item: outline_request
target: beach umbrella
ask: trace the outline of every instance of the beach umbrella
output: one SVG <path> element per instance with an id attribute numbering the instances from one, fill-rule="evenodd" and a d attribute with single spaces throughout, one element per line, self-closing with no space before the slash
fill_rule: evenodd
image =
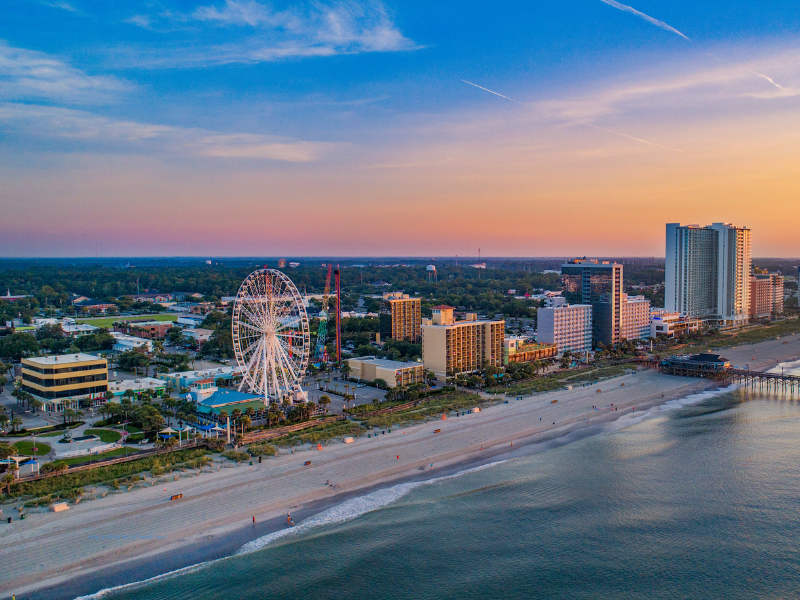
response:
<path id="1" fill-rule="evenodd" d="M 218 438 L 219 434 L 220 431 L 224 431 L 224 429 L 220 427 L 218 426 L 220 425 L 216 425 L 210 430 L 217 432 L 216 434 L 216 438 Z"/>
<path id="2" fill-rule="evenodd" d="M 170 427 L 167 427 L 159 432 L 159 433 L 166 434 L 171 434 L 176 433 L 178 432 Z"/>

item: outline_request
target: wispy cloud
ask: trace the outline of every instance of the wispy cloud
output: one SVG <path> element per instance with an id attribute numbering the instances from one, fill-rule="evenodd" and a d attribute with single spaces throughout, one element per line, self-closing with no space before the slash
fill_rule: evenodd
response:
<path id="1" fill-rule="evenodd" d="M 14 103 L 0 103 L 0 122 L 6 132 L 52 140 L 66 140 L 115 147 L 128 152 L 137 150 L 158 151 L 176 154 L 189 154 L 209 157 L 262 159 L 289 162 L 310 162 L 319 160 L 338 144 L 326 142 L 291 140 L 274 136 L 247 134 L 224 134 L 197 128 L 188 128 L 117 119 L 98 115 L 85 111 L 59 107 Z"/>
<path id="2" fill-rule="evenodd" d="M 211 5 L 198 7 L 192 14 L 193 18 L 202 21 L 214 22 L 218 24 L 258 27 L 256 26 L 284 27 L 299 24 L 291 12 L 274 12 L 271 7 L 252 0 L 227 0 L 223 6 Z"/>
<path id="3" fill-rule="evenodd" d="M 13 99 L 43 99 L 79 103 L 92 103 L 113 101 L 121 93 L 133 88 L 133 84 L 112 76 L 102 75 L 90 75 L 44 53 L 13 47 L 0 39 L 0 98 Z"/>
<path id="4" fill-rule="evenodd" d="M 572 123 L 589 127 L 634 141 L 660 148 L 676 152 L 680 152 L 679 150 L 624 133 L 604 127 L 599 126 L 585 121 L 570 119 Z M 517 104 L 524 105 L 523 103 L 492 90 L 462 79 L 461 81 L 468 84 Z"/>
<path id="5" fill-rule="evenodd" d="M 673 27 L 659 20 L 652 17 L 629 6 L 616 1 L 617 0 L 600 0 L 601 2 L 618 9 L 635 15 L 665 30 L 676 34 L 687 40 L 690 40 L 687 36 Z"/>
<path id="6" fill-rule="evenodd" d="M 252 0 L 227 0 L 223 3 L 200 6 L 190 13 L 162 12 L 158 14 L 131 16 L 126 22 L 153 30 L 165 27 L 165 23 L 180 23 L 182 27 L 204 25 L 227 29 L 230 41 L 209 46 L 200 51 L 193 47 L 167 53 L 157 49 L 149 52 L 140 48 L 130 52 L 129 60 L 139 66 L 160 67 L 191 67 L 220 64 L 269 62 L 292 58 L 318 57 L 369 52 L 391 52 L 412 50 L 419 47 L 403 35 L 382 3 L 377 1 L 361 3 L 342 1 L 325 4 L 320 2 L 276 12 L 270 5 Z"/>

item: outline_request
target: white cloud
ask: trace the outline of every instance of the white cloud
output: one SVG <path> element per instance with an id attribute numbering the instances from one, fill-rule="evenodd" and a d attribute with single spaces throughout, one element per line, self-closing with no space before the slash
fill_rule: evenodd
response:
<path id="1" fill-rule="evenodd" d="M 291 140 L 271 136 L 248 134 L 222 134 L 198 128 L 189 128 L 143 123 L 100 116 L 84 111 L 59 107 L 13 103 L 1 103 L 0 108 L 0 121 L 7 132 L 40 138 L 68 140 L 112 146 L 128 151 L 138 148 L 151 151 L 162 151 L 175 154 L 187 154 L 223 158 L 245 158 L 274 160 L 290 162 L 310 162 L 319 160 L 338 144 L 326 142 Z"/>
<path id="2" fill-rule="evenodd" d="M 610 86 L 575 97 L 535 102 L 538 114 L 548 114 L 558 118 L 577 120 L 587 120 L 633 110 L 642 107 L 652 110 L 671 109 L 681 106 L 717 106 L 721 103 L 744 97 L 767 99 L 794 97 L 800 95 L 800 87 L 788 84 L 780 86 L 760 73 L 764 71 L 779 73 L 783 81 L 798 81 L 800 77 L 800 55 L 796 50 L 745 63 L 730 63 L 726 65 L 692 69 L 676 75 L 668 75 L 622 86 Z"/>
<path id="3" fill-rule="evenodd" d="M 166 12 L 156 15 L 135 15 L 126 21 L 152 30 L 158 28 L 165 20 L 172 23 L 180 22 L 184 27 L 191 23 L 209 25 L 230 30 L 228 35 L 238 38 L 230 42 L 209 46 L 201 51 L 189 46 L 185 51 L 165 53 L 158 50 L 143 53 L 142 48 L 129 51 L 130 61 L 140 66 L 161 67 L 184 67 L 238 63 L 268 62 L 292 58 L 315 57 L 368 52 L 388 52 L 414 50 L 418 47 L 413 41 L 405 37 L 394 22 L 383 4 L 377 1 L 362 3 L 341 1 L 325 4 L 315 2 L 309 6 L 297 7 L 284 11 L 276 11 L 270 5 L 252 0 L 227 0 L 223 3 L 200 6 L 188 15 Z"/>
<path id="4" fill-rule="evenodd" d="M 102 75 L 90 75 L 44 53 L 12 47 L 0 39 L 0 98 L 13 99 L 32 98 L 81 103 L 109 102 L 115 99 L 119 93 L 132 89 L 132 84 L 112 76 Z"/>

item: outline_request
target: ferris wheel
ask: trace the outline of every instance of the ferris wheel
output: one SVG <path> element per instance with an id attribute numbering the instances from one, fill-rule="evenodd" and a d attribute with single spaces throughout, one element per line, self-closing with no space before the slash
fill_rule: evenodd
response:
<path id="1" fill-rule="evenodd" d="M 260 269 L 250 274 L 243 282 L 239 290 L 234 304 L 232 321 L 233 345 L 238 365 L 243 368 L 243 380 L 239 387 L 240 392 L 246 385 L 251 393 L 263 395 L 265 404 L 306 398 L 299 384 L 306 371 L 311 350 L 309 322 L 301 297 L 296 287 L 288 277 L 280 271 L 269 269 Z"/>

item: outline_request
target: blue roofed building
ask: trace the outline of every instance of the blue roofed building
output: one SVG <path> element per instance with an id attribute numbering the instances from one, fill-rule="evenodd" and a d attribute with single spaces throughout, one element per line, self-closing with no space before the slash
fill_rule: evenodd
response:
<path id="1" fill-rule="evenodd" d="M 257 411 L 265 408 L 262 396 L 258 396 L 251 394 L 228 389 L 218 389 L 214 393 L 199 401 L 197 405 L 198 412 L 202 414 L 212 414 L 217 415 L 223 410 L 230 415 L 234 409 L 238 409 L 243 413 L 250 407 Z"/>

